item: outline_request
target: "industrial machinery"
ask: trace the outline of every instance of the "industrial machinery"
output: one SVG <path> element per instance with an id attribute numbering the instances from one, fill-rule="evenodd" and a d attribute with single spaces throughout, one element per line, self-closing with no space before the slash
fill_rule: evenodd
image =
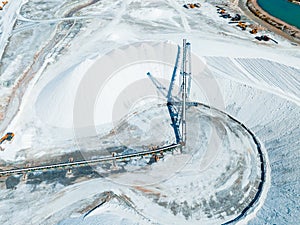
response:
<path id="1" fill-rule="evenodd" d="M 257 28 L 255 28 L 250 31 L 248 31 L 252 34 L 256 34 L 258 32 Z"/>
<path id="2" fill-rule="evenodd" d="M 13 137 L 14 137 L 14 133 L 10 132 L 7 133 L 7 134 L 3 136 L 0 140 L 0 145 L 4 142 L 5 141 L 12 141 Z M 3 150 L 5 149 L 0 146 L 0 150 L 3 151 L 5 151 Z"/>
<path id="3" fill-rule="evenodd" d="M 255 38 L 260 41 L 269 41 L 270 40 L 277 44 L 279 43 L 275 40 L 271 38 L 266 35 L 261 35 L 263 36 L 256 36 Z"/>
<path id="4" fill-rule="evenodd" d="M 5 0 L 1 2 L 0 3 L 0 10 L 4 9 L 3 8 L 8 2 L 9 1 Z"/>
<path id="5" fill-rule="evenodd" d="M 247 26 L 244 22 L 238 22 L 237 26 L 241 28 L 242 30 L 246 30 Z"/>
<path id="6" fill-rule="evenodd" d="M 201 4 L 199 3 L 187 3 L 189 4 L 184 4 L 183 7 L 187 9 L 198 8 L 202 7 L 201 6 Z"/>
<path id="7" fill-rule="evenodd" d="M 13 139 L 14 135 L 14 133 L 10 132 L 7 133 L 7 134 L 3 136 L 0 140 L 0 144 L 1 144 L 5 141 L 11 141 Z"/>

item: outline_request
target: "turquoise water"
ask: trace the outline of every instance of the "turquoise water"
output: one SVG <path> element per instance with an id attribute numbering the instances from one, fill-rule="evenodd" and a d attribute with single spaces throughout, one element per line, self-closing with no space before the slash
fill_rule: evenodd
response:
<path id="1" fill-rule="evenodd" d="M 287 23 L 295 26 L 300 29 L 300 5 L 295 4 L 291 3 L 287 0 L 257 0 L 258 3 L 262 9 L 263 9 L 271 15 L 278 18 Z"/>

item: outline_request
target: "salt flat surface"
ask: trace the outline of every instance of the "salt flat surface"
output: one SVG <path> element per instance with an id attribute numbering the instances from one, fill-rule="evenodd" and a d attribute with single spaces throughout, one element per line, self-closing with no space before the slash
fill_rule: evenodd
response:
<path id="1" fill-rule="evenodd" d="M 150 110 L 149 106 L 163 103 L 165 98 L 153 85 L 145 73 L 150 72 L 168 88 L 167 82 L 171 76 L 173 63 L 161 63 L 162 59 L 176 62 L 176 45 L 181 45 L 182 38 L 187 38 L 192 44 L 193 75 L 191 100 L 206 103 L 231 115 L 252 131 L 262 144 L 270 170 L 269 191 L 241 223 L 256 224 L 299 224 L 299 180 L 300 88 L 299 46 L 293 46 L 286 40 L 272 33 L 264 32 L 279 41 L 278 46 L 270 42 L 258 43 L 249 32 L 243 32 L 217 15 L 215 4 L 201 1 L 201 9 L 189 10 L 182 8 L 184 1 L 112 1 L 106 0 L 85 7 L 86 2 L 78 1 L 67 2 L 49 1 L 12 1 L 0 16 L 1 36 L 0 48 L 1 64 L 0 72 L 1 86 L 0 93 L 3 106 L 22 76 L 32 77 L 25 88 L 20 89 L 10 103 L 5 120 L 1 125 L 3 132 L 13 131 L 16 135 L 14 142 L 2 144 L 6 151 L 0 152 L 1 165 L 7 163 L 19 163 L 39 161 L 80 150 L 86 158 L 92 150 L 112 147 L 116 143 L 137 147 L 136 143 L 129 143 L 126 134 L 135 136 L 140 130 L 153 131 L 151 140 L 144 135 L 138 139 L 137 143 L 158 144 L 162 143 L 161 127 L 169 126 L 167 119 L 159 124 L 161 112 L 152 115 L 158 120 L 149 121 L 147 117 L 128 120 L 130 129 L 120 132 L 106 143 L 103 138 L 117 124 L 114 120 L 121 118 L 128 112 L 132 113 L 141 108 Z M 207 187 L 202 187 L 201 177 L 197 177 L 197 171 L 206 168 L 201 174 L 213 178 L 217 174 L 212 165 L 201 160 L 201 151 L 194 150 L 194 158 L 189 155 L 169 157 L 140 173 L 134 163 L 126 167 L 132 172 L 116 175 L 108 179 L 100 178 L 64 184 L 63 180 L 39 183 L 25 182 L 17 175 L 16 190 L 6 189 L 7 182 L 1 183 L 0 220 L 1 224 L 94 224 L 104 220 L 107 224 L 175 224 L 179 221 L 183 224 L 213 224 L 229 221 L 225 213 L 220 211 L 219 216 L 209 220 L 206 213 L 190 218 L 188 206 L 203 193 L 215 200 L 214 193 L 220 192 L 234 184 L 238 174 L 229 174 L 224 183 L 214 183 Z M 94 115 L 74 124 L 74 106 L 79 99 L 92 109 L 81 107 L 80 113 Z M 103 78 L 91 80 L 99 84 L 99 89 L 85 88 L 83 93 L 78 91 L 90 72 Z M 114 193 L 112 199 L 93 211 L 84 218 L 85 213 L 102 202 L 104 193 L 110 191 Z M 244 188 L 251 177 L 251 169 L 246 167 L 239 184 Z M 149 185 L 148 175 L 156 180 L 173 173 L 172 178 L 154 185 Z M 233 136 L 229 139 L 241 151 L 240 142 L 252 146 L 243 139 L 236 140 Z M 173 141 L 171 125 L 164 132 L 169 142 Z M 211 130 L 207 129 L 201 137 L 209 139 Z M 155 170 L 166 171 L 166 167 L 170 170 L 165 174 L 156 174 Z M 197 144 L 204 149 L 205 145 L 200 139 Z M 244 154 L 245 159 L 251 161 L 250 155 Z M 202 128 L 210 124 L 201 122 Z M 15 19 L 19 23 L 13 28 Z M 87 136 L 84 143 L 80 139 Z M 177 170 L 187 163 L 184 169 Z M 221 153 L 219 160 L 225 157 Z"/>

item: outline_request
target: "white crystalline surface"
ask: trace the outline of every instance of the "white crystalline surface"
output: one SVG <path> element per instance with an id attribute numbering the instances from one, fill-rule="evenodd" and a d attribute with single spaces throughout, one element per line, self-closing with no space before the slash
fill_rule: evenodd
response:
<path id="1" fill-rule="evenodd" d="M 140 151 L 156 145 L 160 146 L 175 143 L 175 138 L 162 88 L 156 87 L 147 75 L 148 71 L 168 90 L 177 52 L 176 45 L 181 45 L 182 38 L 187 38 L 192 47 L 192 84 L 190 100 L 208 105 L 211 109 L 203 105 L 189 107 L 187 115 L 187 145 L 183 153 L 166 154 L 158 163 L 147 165 L 150 156 L 117 163 L 116 168 L 109 164 L 73 169 L 71 176 L 63 170 L 28 173 L 25 181 L 21 175 L 0 178 L 0 224 L 221 224 L 238 218 L 236 222 L 242 224 L 299 224 L 300 203 L 300 63 L 299 46 L 292 45 L 289 41 L 273 33 L 262 31 L 259 35 L 266 34 L 278 41 L 278 45 L 272 42 L 259 42 L 247 31 L 242 31 L 217 15 L 215 5 L 220 3 L 200 1 L 201 8 L 188 10 L 181 6 L 187 2 L 174 0 L 165 1 L 153 0 L 88 1 L 26 0 L 9 2 L 0 13 L 0 101 L 1 135 L 11 131 L 15 133 L 14 141 L 1 144 L 5 150 L 0 152 L 1 169 L 68 161 L 69 157 L 90 159 L 110 154 L 115 151 L 121 154 L 124 149 Z M 258 141 L 263 157 L 265 172 L 261 191 L 262 174 L 261 159 L 255 139 Z M 236 8 L 228 10 L 233 14 L 241 12 Z M 253 23 L 244 16 L 243 20 Z"/>

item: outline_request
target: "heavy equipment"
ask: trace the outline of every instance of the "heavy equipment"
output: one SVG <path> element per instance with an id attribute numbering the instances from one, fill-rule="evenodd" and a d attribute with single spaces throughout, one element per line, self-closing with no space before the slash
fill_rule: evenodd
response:
<path id="1" fill-rule="evenodd" d="M 14 135 L 14 133 L 10 132 L 7 133 L 7 134 L 3 136 L 0 140 L 0 144 L 1 144 L 5 141 L 11 141 L 13 139 Z"/>
<path id="2" fill-rule="evenodd" d="M 202 7 L 201 6 L 201 4 L 199 3 L 187 3 L 189 4 L 184 4 L 183 7 L 187 9 L 198 8 Z"/>
<path id="3" fill-rule="evenodd" d="M 279 43 L 275 40 L 271 38 L 266 35 L 261 35 L 263 36 L 257 36 L 254 38 L 260 41 L 269 41 L 270 40 L 277 44 Z"/>
<path id="4" fill-rule="evenodd" d="M 256 34 L 258 32 L 257 28 L 255 28 L 250 31 L 248 31 L 252 34 Z"/>
<path id="5" fill-rule="evenodd" d="M 1 2 L 0 3 L 0 10 L 4 9 L 3 8 L 8 2 L 9 1 L 5 0 Z"/>
<path id="6" fill-rule="evenodd" d="M 241 28 L 242 30 L 246 30 L 247 26 L 244 22 L 238 22 L 237 26 Z"/>
<path id="7" fill-rule="evenodd" d="M 14 135 L 15 134 L 11 132 L 7 132 L 9 133 L 5 133 L 7 134 L 3 136 L 0 140 L 0 145 L 4 142 L 5 141 L 11 141 L 13 139 Z M 0 152 L 1 151 L 5 151 L 3 150 L 5 149 L 0 146 Z"/>

